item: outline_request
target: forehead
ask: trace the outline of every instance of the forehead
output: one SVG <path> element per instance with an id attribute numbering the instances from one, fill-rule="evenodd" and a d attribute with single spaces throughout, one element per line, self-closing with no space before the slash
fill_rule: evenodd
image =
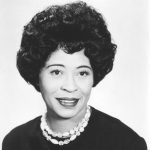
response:
<path id="1" fill-rule="evenodd" d="M 90 64 L 89 58 L 86 55 L 85 57 L 84 50 L 82 50 L 78 52 L 72 53 L 74 54 L 69 54 L 65 52 L 61 49 L 56 50 L 58 51 L 53 52 L 49 58 L 46 62 L 46 67 L 47 65 L 56 64 L 62 64 L 66 66 L 75 67 L 82 65 L 92 66 Z"/>

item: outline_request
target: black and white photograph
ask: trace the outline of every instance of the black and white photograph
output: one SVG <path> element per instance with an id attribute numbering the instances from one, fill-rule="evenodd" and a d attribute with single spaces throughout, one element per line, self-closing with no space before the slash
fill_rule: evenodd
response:
<path id="1" fill-rule="evenodd" d="M 5 0 L 0 0 L 0 92 L 0 130 L 0 148 L 3 150 L 103 150 L 148 150 L 150 147 L 150 78 L 150 63 L 149 40 L 150 40 L 149 0 L 135 0 L 65 0 L 15 0 L 11 1 Z"/>

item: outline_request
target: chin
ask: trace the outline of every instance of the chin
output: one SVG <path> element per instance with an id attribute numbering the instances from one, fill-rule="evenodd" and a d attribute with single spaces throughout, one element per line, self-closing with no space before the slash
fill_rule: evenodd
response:
<path id="1" fill-rule="evenodd" d="M 78 112 L 79 114 L 79 108 L 73 107 L 75 108 L 63 108 L 58 111 L 57 109 L 57 112 L 56 112 L 59 117 L 60 118 L 65 119 L 69 119 L 74 117 L 77 116 Z"/>

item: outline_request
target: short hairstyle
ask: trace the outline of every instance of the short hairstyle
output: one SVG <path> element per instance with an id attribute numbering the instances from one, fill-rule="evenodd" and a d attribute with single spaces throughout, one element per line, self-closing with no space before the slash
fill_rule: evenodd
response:
<path id="1" fill-rule="evenodd" d="M 35 87 L 37 91 L 40 91 L 39 84 L 39 74 L 41 70 L 44 66 L 51 53 L 55 51 L 59 48 L 63 48 L 65 52 L 70 54 L 84 49 L 84 53 L 89 59 L 93 70 L 94 76 L 94 81 L 93 88 L 112 70 L 114 58 L 116 50 L 116 44 L 112 43 L 111 36 L 110 32 L 108 31 L 107 26 L 103 18 L 103 16 L 92 7 L 87 5 L 84 1 L 79 1 L 77 2 L 70 3 L 63 5 L 54 5 L 47 8 L 41 12 L 37 13 L 32 19 L 24 28 L 21 43 L 20 49 L 17 54 L 17 67 L 21 75 L 25 80 L 27 82 L 31 84 Z"/>

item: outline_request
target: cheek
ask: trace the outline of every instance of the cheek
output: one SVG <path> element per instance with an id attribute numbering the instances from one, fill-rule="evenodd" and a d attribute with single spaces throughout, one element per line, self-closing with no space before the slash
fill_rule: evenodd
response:
<path id="1" fill-rule="evenodd" d="M 91 92 L 93 84 L 93 80 L 92 79 L 84 82 L 78 82 L 78 87 L 79 87 L 81 92 L 86 96 L 89 96 Z"/>
<path id="2" fill-rule="evenodd" d="M 85 93 L 83 94 L 87 96 L 90 95 L 92 87 L 90 85 L 88 86 L 84 87 L 86 86 L 82 87 L 82 93 Z"/>
<path id="3" fill-rule="evenodd" d="M 43 94 L 43 96 L 47 96 L 45 95 L 50 96 L 51 96 L 56 92 L 57 92 L 59 85 L 56 81 L 55 83 L 54 80 L 49 80 L 51 79 L 46 80 L 46 78 L 40 82 L 40 88 Z"/>

